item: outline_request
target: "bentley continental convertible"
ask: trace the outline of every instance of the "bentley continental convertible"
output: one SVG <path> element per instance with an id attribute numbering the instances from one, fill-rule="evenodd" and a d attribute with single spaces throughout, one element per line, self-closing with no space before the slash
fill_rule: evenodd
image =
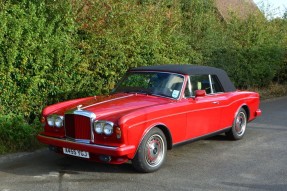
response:
<path id="1" fill-rule="evenodd" d="M 261 114 L 259 107 L 259 94 L 254 92 L 236 90 L 225 71 L 213 67 L 186 65 L 159 65 L 157 66 L 148 66 L 130 69 L 116 87 L 111 95 L 105 96 L 96 96 L 72 100 L 59 103 L 44 108 L 41 119 L 44 129 L 37 137 L 40 142 L 49 145 L 50 150 L 63 154 L 94 161 L 115 164 L 121 164 L 131 160 L 135 169 L 140 172 L 152 172 L 160 169 L 166 160 L 167 152 L 176 145 L 204 138 L 208 136 L 225 133 L 228 138 L 235 140 L 242 139 L 246 131 L 247 123 L 253 120 Z"/>

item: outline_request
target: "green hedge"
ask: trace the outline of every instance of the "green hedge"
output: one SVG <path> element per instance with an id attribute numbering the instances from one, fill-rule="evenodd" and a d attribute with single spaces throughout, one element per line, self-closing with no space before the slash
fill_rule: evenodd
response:
<path id="1" fill-rule="evenodd" d="M 38 118 L 43 107 L 56 102 L 73 98 L 91 95 L 109 93 L 126 70 L 133 67 L 158 64 L 179 63 L 185 63 L 215 66 L 226 70 L 238 88 L 257 87 L 268 86 L 273 80 L 286 82 L 287 18 L 269 21 L 261 17 L 251 17 L 246 20 L 240 20 L 235 17 L 227 22 L 223 21 L 215 7 L 212 0 L 168 0 L 164 1 L 144 0 L 128 0 L 124 1 L 108 0 L 63 1 L 45 0 L 6 0 L 0 2 L 0 117 L 1 121 L 0 130 L 4 136 L 6 130 L 11 134 L 15 131 L 16 137 L 12 136 L 3 142 L 22 142 L 14 140 L 26 139 L 17 134 L 30 135 L 36 131 L 32 124 Z M 22 149 L 21 145 L 14 148 Z"/>
<path id="2" fill-rule="evenodd" d="M 41 128 L 41 124 L 38 120 L 34 122 L 29 124 L 25 121 L 21 115 L 7 114 L 8 115 L 3 116 L 5 115 L 0 116 L 0 154 L 8 152 L 19 151 L 19 150 L 24 151 L 29 151 L 32 149 L 36 148 L 40 145 L 36 139 L 37 134 Z"/>
<path id="3" fill-rule="evenodd" d="M 87 4 L 88 8 L 81 9 L 84 5 L 82 4 L 78 5 L 80 14 L 76 16 L 79 26 L 79 38 L 80 48 L 84 62 L 90 69 L 90 75 L 95 82 L 101 92 L 98 93 L 107 93 L 113 88 L 115 83 L 129 68 L 146 65 L 152 65 L 160 63 L 183 63 L 187 62 L 186 51 L 187 46 L 183 33 L 181 33 L 180 16 L 175 14 L 179 10 L 177 5 L 174 7 L 169 7 L 170 1 L 143 1 L 139 2 L 131 1 L 111 1 L 93 1 L 95 4 Z M 168 16 L 168 12 L 175 15 Z"/>
<path id="4" fill-rule="evenodd" d="M 71 16 L 71 6 L 62 3 L 58 6 L 54 5 L 54 0 L 49 3 L 45 3 L 45 1 L 36 1 L 25 0 L 21 1 L 8 1 L 2 5 L 0 15 L 0 85 L 1 93 L 0 102 L 1 104 L 0 113 L 5 114 L 9 112 L 24 116 L 33 120 L 35 116 L 38 116 L 41 108 L 46 104 L 59 100 L 58 96 L 74 89 L 77 91 L 78 87 L 73 85 L 80 78 L 74 73 L 80 60 L 78 56 L 79 52 L 74 45 L 75 41 L 74 36 L 76 33 L 76 28 L 73 20 Z M 69 98 L 64 96 L 63 98 Z"/>

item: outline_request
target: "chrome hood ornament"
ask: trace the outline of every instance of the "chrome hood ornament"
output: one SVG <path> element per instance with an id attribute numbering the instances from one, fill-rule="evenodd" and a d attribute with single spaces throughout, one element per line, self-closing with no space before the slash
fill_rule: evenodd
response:
<path id="1" fill-rule="evenodd" d="M 82 107 L 81 109 L 82 105 L 78 105 L 77 108 L 77 110 L 82 110 Z"/>

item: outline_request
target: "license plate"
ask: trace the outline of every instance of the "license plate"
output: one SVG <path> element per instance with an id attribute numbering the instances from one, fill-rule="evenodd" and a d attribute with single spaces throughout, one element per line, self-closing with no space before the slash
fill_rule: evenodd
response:
<path id="1" fill-rule="evenodd" d="M 63 153 L 69 155 L 75 156 L 83 158 L 90 158 L 89 156 L 89 152 L 77 150 L 72 149 L 68 148 L 63 148 Z"/>

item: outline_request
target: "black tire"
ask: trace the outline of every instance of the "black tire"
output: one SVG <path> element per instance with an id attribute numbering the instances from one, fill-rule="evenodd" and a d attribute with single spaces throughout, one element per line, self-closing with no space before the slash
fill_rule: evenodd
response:
<path id="1" fill-rule="evenodd" d="M 163 164 L 166 158 L 167 147 L 166 138 L 164 134 L 159 128 L 155 127 L 155 128 L 151 129 L 145 136 L 140 144 L 140 145 L 135 156 L 132 160 L 132 164 L 135 169 L 140 172 L 146 172 L 144 173 L 153 172 L 159 169 Z"/>
<path id="2" fill-rule="evenodd" d="M 242 139 L 245 133 L 247 125 L 247 116 L 246 112 L 242 107 L 238 112 L 234 120 L 232 128 L 227 132 L 226 133 L 227 137 L 232 140 L 238 140 Z"/>

